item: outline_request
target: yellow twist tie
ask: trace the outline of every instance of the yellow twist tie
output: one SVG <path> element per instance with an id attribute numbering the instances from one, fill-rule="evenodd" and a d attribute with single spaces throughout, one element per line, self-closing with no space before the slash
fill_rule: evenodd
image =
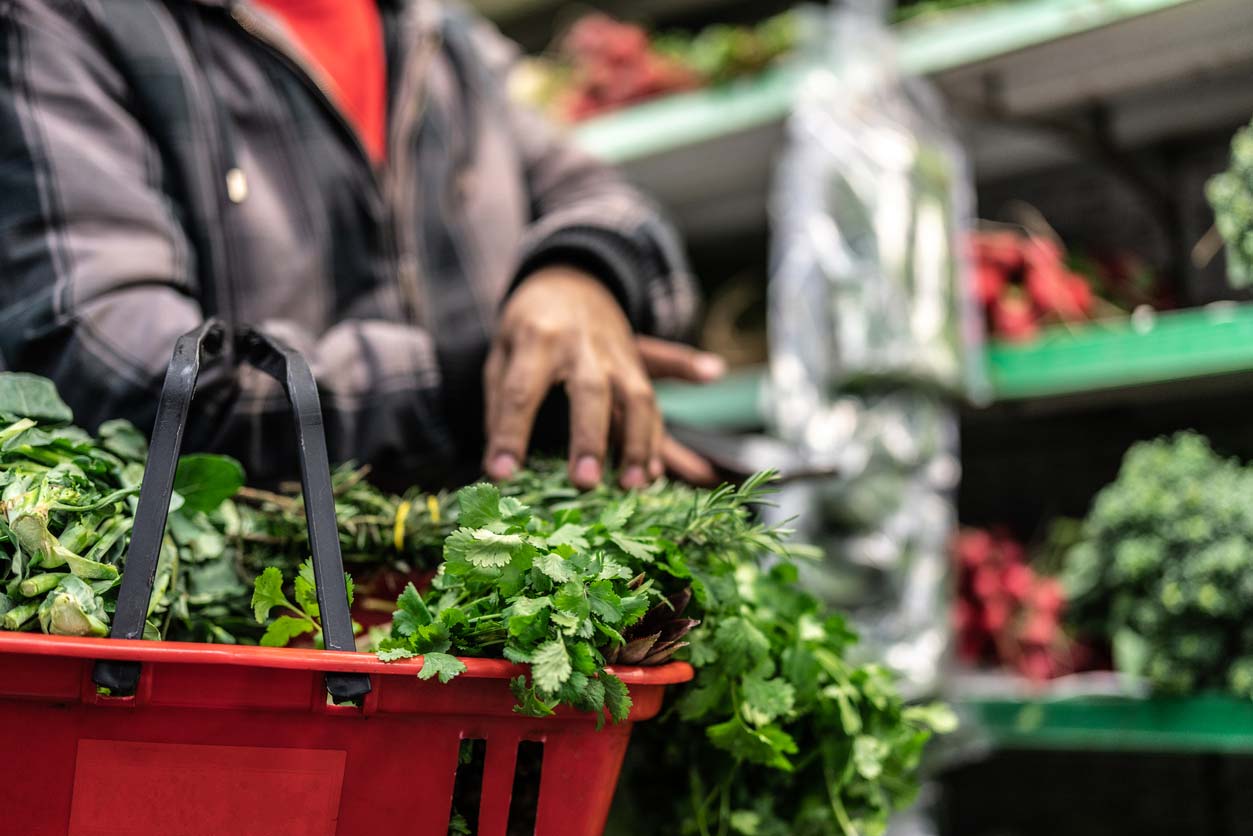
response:
<path id="1" fill-rule="evenodd" d="M 405 528 L 407 517 L 412 505 L 411 501 L 405 500 L 398 507 L 393 528 L 393 540 L 396 551 L 400 552 L 404 551 Z"/>

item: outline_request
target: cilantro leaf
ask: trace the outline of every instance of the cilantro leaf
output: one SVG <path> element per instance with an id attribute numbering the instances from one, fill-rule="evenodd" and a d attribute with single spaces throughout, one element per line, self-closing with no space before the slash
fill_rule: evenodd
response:
<path id="1" fill-rule="evenodd" d="M 767 726 L 760 729 L 750 729 L 737 718 L 708 727 L 706 733 L 712 744 L 739 759 L 776 768 L 785 771 L 791 771 L 793 767 L 787 755 L 796 753 L 799 749 L 793 738 L 777 726 Z"/>
<path id="2" fill-rule="evenodd" d="M 427 680 L 438 676 L 440 682 L 445 684 L 466 670 L 465 664 L 459 659 L 454 656 L 443 653 L 434 652 L 424 654 L 422 667 L 418 673 L 418 679 Z"/>
<path id="3" fill-rule="evenodd" d="M 586 536 L 589 529 L 585 526 L 566 522 L 545 538 L 550 547 L 567 545 L 577 550 L 587 550 L 590 546 Z"/>
<path id="4" fill-rule="evenodd" d="M 604 688 L 604 702 L 611 719 L 616 723 L 624 722 L 628 719 L 633 703 L 625 684 L 618 676 L 603 670 L 598 676 Z"/>
<path id="5" fill-rule="evenodd" d="M 560 584 L 571 580 L 574 576 L 574 571 L 565 559 L 557 552 L 539 553 L 534 559 L 534 567 L 556 583 Z"/>
<path id="6" fill-rule="evenodd" d="M 792 685 L 779 678 L 764 679 L 754 676 L 749 676 L 742 681 L 740 691 L 742 698 L 742 710 L 745 718 L 755 726 L 763 726 L 778 718 L 788 715 L 793 709 L 795 698 L 795 692 Z"/>
<path id="7" fill-rule="evenodd" d="M 501 495 L 499 489 L 494 485 L 486 483 L 479 483 L 461 489 L 457 494 L 459 510 L 458 522 L 461 526 L 472 529 L 482 528 L 501 520 Z"/>
<path id="8" fill-rule="evenodd" d="M 557 638 L 546 642 L 538 647 L 533 656 L 532 663 L 532 674 L 537 687 L 544 692 L 556 693 L 569 678 L 572 672 L 571 661 L 563 639 Z"/>
<path id="9" fill-rule="evenodd" d="M 737 673 L 751 669 L 769 654 L 770 648 L 769 641 L 755 625 L 740 616 L 733 616 L 718 624 L 715 630 L 713 644 L 729 673 Z"/>
<path id="10" fill-rule="evenodd" d="M 381 662 L 392 662 L 412 658 L 416 655 L 413 651 L 405 647 L 392 647 L 385 649 L 381 649 L 375 653 L 377 657 Z"/>
<path id="11" fill-rule="evenodd" d="M 621 501 L 611 504 L 602 515 L 600 521 L 606 530 L 612 532 L 622 530 L 634 514 L 637 506 L 637 501 L 635 495 L 626 495 Z"/>
<path id="12" fill-rule="evenodd" d="M 624 534 L 615 533 L 610 536 L 610 541 L 625 553 L 636 560 L 648 562 L 652 561 L 659 548 L 649 539 L 629 536 Z"/>
<path id="13" fill-rule="evenodd" d="M 276 567 L 269 566 L 255 579 L 253 595 L 251 601 L 255 619 L 259 623 L 264 623 L 267 619 L 271 610 L 276 607 L 282 607 L 293 608 L 282 590 L 283 582 L 282 572 Z"/>
<path id="14" fill-rule="evenodd" d="M 299 617 L 284 615 L 274 620 L 267 628 L 260 640 L 260 645 L 268 647 L 282 647 L 288 645 L 292 639 L 305 634 L 314 632 L 316 628 L 313 622 Z"/>
<path id="15" fill-rule="evenodd" d="M 517 533 L 499 534 L 490 530 L 461 528 L 451 534 L 445 542 L 444 551 L 446 561 L 467 563 L 478 568 L 500 568 L 508 565 L 513 558 L 526 554 L 531 548 L 525 541 L 522 535 Z"/>

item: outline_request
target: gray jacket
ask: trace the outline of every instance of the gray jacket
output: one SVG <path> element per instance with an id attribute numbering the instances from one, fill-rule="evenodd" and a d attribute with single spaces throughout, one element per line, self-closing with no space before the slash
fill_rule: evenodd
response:
<path id="1" fill-rule="evenodd" d="M 119 416 L 150 427 L 161 379 L 175 339 L 209 315 L 262 327 L 306 353 L 320 383 L 332 458 L 368 462 L 401 480 L 438 479 L 456 462 L 475 461 L 481 441 L 480 369 L 502 300 L 515 280 L 544 263 L 574 263 L 607 282 L 639 330 L 674 337 L 692 314 L 693 295 L 678 243 L 647 203 L 608 169 L 573 148 L 536 115 L 507 101 L 502 78 L 511 49 L 479 20 L 425 0 L 381 0 L 389 80 L 388 160 L 376 171 L 318 71 L 275 19 L 243 0 L 0 0 L 0 367 L 50 375 L 85 427 Z M 290 477 L 296 471 L 281 393 L 271 381 L 251 371 L 212 374 L 197 401 L 188 437 L 191 446 L 234 453 L 258 481 Z"/>

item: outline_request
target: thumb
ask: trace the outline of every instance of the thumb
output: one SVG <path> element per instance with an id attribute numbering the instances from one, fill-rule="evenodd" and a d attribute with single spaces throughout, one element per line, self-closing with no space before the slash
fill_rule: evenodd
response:
<path id="1" fill-rule="evenodd" d="M 699 383 L 711 382 L 723 376 L 726 371 L 726 363 L 720 356 L 679 343 L 646 336 L 636 336 L 636 344 L 642 363 L 651 379 L 670 378 Z"/>

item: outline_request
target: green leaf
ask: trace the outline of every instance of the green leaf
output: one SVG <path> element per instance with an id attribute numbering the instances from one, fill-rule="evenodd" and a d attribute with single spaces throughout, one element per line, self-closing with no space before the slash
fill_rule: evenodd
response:
<path id="1" fill-rule="evenodd" d="M 429 609 L 414 585 L 411 581 L 405 587 L 397 600 L 397 606 L 399 611 L 411 617 L 415 624 L 422 626 L 430 624 L 433 619 Z"/>
<path id="2" fill-rule="evenodd" d="M 706 733 L 709 740 L 714 746 L 727 752 L 736 758 L 790 772 L 793 767 L 787 755 L 796 753 L 798 748 L 793 738 L 777 726 L 769 726 L 755 730 L 745 726 L 737 717 L 727 721 L 708 727 Z"/>
<path id="3" fill-rule="evenodd" d="M 467 669 L 464 663 L 454 656 L 443 653 L 428 653 L 423 656 L 422 667 L 418 674 L 418 678 L 422 680 L 428 680 L 434 677 L 438 676 L 440 682 L 446 684 Z"/>
<path id="4" fill-rule="evenodd" d="M 0 414 L 11 416 L 15 418 L 29 418 L 41 423 L 67 423 L 73 420 L 73 413 L 60 397 L 52 380 L 32 374 L 19 372 L 0 372 Z"/>
<path id="5" fill-rule="evenodd" d="M 853 742 L 853 762 L 856 770 L 861 776 L 869 781 L 876 781 L 883 772 L 883 762 L 890 752 L 888 744 L 876 737 L 869 735 L 858 735 Z"/>
<path id="6" fill-rule="evenodd" d="M 948 705 L 941 703 L 909 706 L 903 710 L 902 715 L 905 721 L 920 727 L 925 728 L 938 734 L 948 734 L 956 730 L 959 726 L 959 721 L 955 712 Z"/>
<path id="7" fill-rule="evenodd" d="M 236 460 L 226 456 L 210 454 L 192 454 L 180 458 L 174 480 L 174 489 L 184 500 L 184 509 L 193 512 L 209 512 L 214 510 L 225 500 L 235 495 L 245 482 L 245 474 L 242 465 Z"/>
<path id="8" fill-rule="evenodd" d="M 580 583 L 576 581 L 569 581 L 560 588 L 553 597 L 553 602 L 556 609 L 569 613 L 581 619 L 586 618 L 590 615 L 590 606 L 588 601 L 586 588 Z"/>
<path id="9" fill-rule="evenodd" d="M 714 647 L 727 670 L 733 674 L 751 669 L 769 654 L 770 647 L 767 639 L 755 625 L 740 616 L 735 616 L 722 621 L 716 628 L 714 636 Z"/>
<path id="10" fill-rule="evenodd" d="M 660 549 L 653 541 L 645 538 L 633 537 L 616 533 L 610 536 L 611 542 L 632 558 L 642 561 L 651 561 Z"/>
<path id="11" fill-rule="evenodd" d="M 762 823 L 761 815 L 754 811 L 748 810 L 735 810 L 730 814 L 729 821 L 731 831 L 742 836 L 760 836 Z"/>
<path id="12" fill-rule="evenodd" d="M 380 650 L 376 653 L 377 658 L 383 662 L 392 662 L 412 658 L 417 655 L 410 649 L 403 647 L 393 647 Z"/>
<path id="13" fill-rule="evenodd" d="M 282 590 L 283 580 L 281 571 L 276 567 L 271 566 L 266 568 L 255 580 L 251 603 L 256 621 L 263 624 L 268 618 L 270 612 L 273 608 L 281 606 L 292 607 Z"/>
<path id="14" fill-rule="evenodd" d="M 530 616 L 539 612 L 544 609 L 551 607 L 552 603 L 551 599 L 547 596 L 544 596 L 535 598 L 523 597 L 515 599 L 511 605 L 511 610 L 513 614 L 520 616 Z"/>
<path id="15" fill-rule="evenodd" d="M 764 726 L 776 719 L 788 715 L 793 709 L 795 698 L 795 691 L 791 685 L 779 678 L 764 679 L 754 676 L 749 676 L 742 681 L 740 691 L 742 702 L 741 709 L 746 720 L 757 726 Z"/>
<path id="16" fill-rule="evenodd" d="M 722 709 L 728 690 L 728 681 L 722 677 L 710 677 L 686 691 L 678 703 L 680 715 L 684 721 L 697 721 Z"/>
<path id="17" fill-rule="evenodd" d="M 606 556 L 603 559 L 600 570 L 597 575 L 597 580 L 628 580 L 634 575 L 629 568 Z"/>
<path id="18" fill-rule="evenodd" d="M 606 581 L 599 581 L 590 585 L 588 601 L 592 613 L 604 621 L 612 625 L 620 624 L 623 620 L 622 599 L 614 592 L 613 585 Z"/>
<path id="19" fill-rule="evenodd" d="M 574 571 L 567 561 L 559 554 L 554 552 L 536 554 L 533 565 L 538 570 L 556 583 L 561 584 L 571 580 L 574 576 Z"/>
<path id="20" fill-rule="evenodd" d="M 567 545 L 577 550 L 582 551 L 589 548 L 589 543 L 585 536 L 588 530 L 587 526 L 570 523 L 564 523 L 545 539 L 551 548 L 563 545 Z"/>
<path id="21" fill-rule="evenodd" d="M 520 534 L 499 534 L 486 529 L 473 530 L 461 528 L 451 534 L 445 542 L 444 551 L 446 562 L 463 562 L 479 568 L 500 568 L 508 565 L 513 558 L 525 554 L 531 549 Z"/>
<path id="22" fill-rule="evenodd" d="M 301 635 L 314 632 L 315 628 L 311 622 L 306 619 L 285 615 L 279 617 L 268 626 L 260 641 L 260 645 L 268 647 L 282 647 L 288 645 L 291 640 Z"/>
<path id="23" fill-rule="evenodd" d="M 320 611 L 316 591 L 314 572 L 311 560 L 306 560 L 301 565 L 293 584 L 293 591 L 297 607 L 312 618 L 316 619 L 320 617 Z"/>
<path id="24" fill-rule="evenodd" d="M 636 498 L 631 494 L 619 501 L 610 505 L 602 516 L 600 521 L 607 531 L 612 532 L 622 530 L 634 514 L 637 506 Z"/>
<path id="25" fill-rule="evenodd" d="M 103 422 L 97 430 L 97 434 L 103 447 L 125 461 L 143 462 L 147 459 L 148 448 L 146 437 L 129 421 L 119 419 Z"/>
<path id="26" fill-rule="evenodd" d="M 482 528 L 502 519 L 500 506 L 501 496 L 497 486 L 485 483 L 479 483 L 461 489 L 458 493 L 459 514 L 457 520 L 460 526 L 472 529 Z"/>
<path id="27" fill-rule="evenodd" d="M 604 687 L 604 702 L 614 723 L 624 722 L 629 716 L 633 703 L 625 683 L 617 676 L 607 671 L 601 671 L 598 677 Z"/>
<path id="28" fill-rule="evenodd" d="M 550 693 L 556 693 L 569 678 L 572 672 L 571 661 L 563 640 L 558 638 L 550 640 L 539 646 L 533 655 L 532 666 L 532 674 L 537 687 L 541 690 Z"/>

